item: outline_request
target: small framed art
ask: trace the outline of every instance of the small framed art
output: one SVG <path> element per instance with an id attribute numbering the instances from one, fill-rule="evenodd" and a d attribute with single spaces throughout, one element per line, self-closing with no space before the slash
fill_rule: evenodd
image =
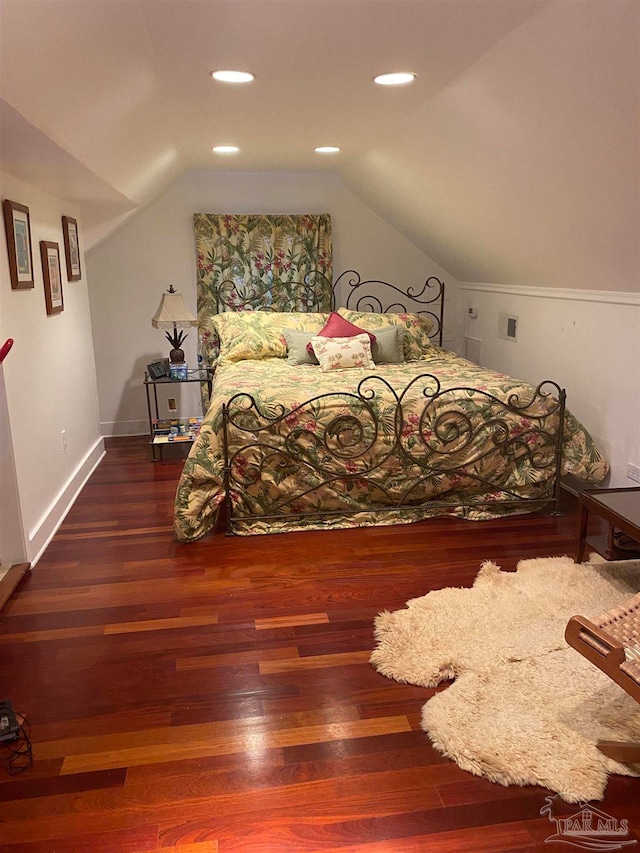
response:
<path id="1" fill-rule="evenodd" d="M 58 243 L 47 241 L 40 241 L 40 246 L 43 274 L 47 314 L 51 315 L 59 313 L 63 311 L 63 299 L 59 249 Z"/>
<path id="2" fill-rule="evenodd" d="M 67 277 L 68 281 L 73 281 L 80 280 L 81 276 L 81 266 L 79 245 L 77 221 L 74 218 L 63 216 L 62 222 L 66 261 Z"/>
<path id="3" fill-rule="evenodd" d="M 12 289 L 26 289 L 34 287 L 34 280 L 31 239 L 29 211 L 28 207 L 6 199 L 3 202 L 3 208 L 11 283 Z"/>

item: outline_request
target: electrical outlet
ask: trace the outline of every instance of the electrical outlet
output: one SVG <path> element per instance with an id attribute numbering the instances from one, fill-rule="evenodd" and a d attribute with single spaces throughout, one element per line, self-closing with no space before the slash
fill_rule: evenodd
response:
<path id="1" fill-rule="evenodd" d="M 168 408 L 171 413 L 175 413 L 177 410 L 177 406 L 175 398 L 169 398 L 168 401 Z"/>
<path id="2" fill-rule="evenodd" d="M 67 439 L 66 430 L 62 430 L 61 433 L 62 452 L 65 453 L 67 452 Z"/>
<path id="3" fill-rule="evenodd" d="M 640 466 L 635 465 L 631 463 L 628 463 L 627 472 L 627 477 L 630 479 L 640 483 Z"/>

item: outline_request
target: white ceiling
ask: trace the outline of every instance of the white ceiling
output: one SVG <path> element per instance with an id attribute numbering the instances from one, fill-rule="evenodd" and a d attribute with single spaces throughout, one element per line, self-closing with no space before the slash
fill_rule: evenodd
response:
<path id="1" fill-rule="evenodd" d="M 0 0 L 0 169 L 80 205 L 86 234 L 96 234 L 153 199 L 184 171 L 208 169 L 263 171 L 330 170 L 377 212 L 459 278 L 555 284 L 543 278 L 551 260 L 535 261 L 547 231 L 558 254 L 557 231 L 568 223 L 567 237 L 587 244 L 628 240 L 628 225 L 621 230 L 617 218 L 629 220 L 637 206 L 628 183 L 637 188 L 638 3 L 631 0 L 173 0 Z M 375 73 L 408 68 L 419 75 L 413 85 L 390 90 L 371 83 Z M 256 81 L 236 87 L 212 81 L 209 70 L 228 67 L 252 70 Z M 229 158 L 212 154 L 212 145 L 237 144 L 242 152 Z M 325 143 L 341 146 L 339 155 L 320 157 L 312 148 Z M 618 259 L 617 274 L 629 281 L 630 261 Z M 610 235 L 611 205 L 616 206 L 616 236 Z M 567 193 L 558 193 L 561 176 L 568 178 Z M 595 203 L 606 210 L 584 216 Z"/>

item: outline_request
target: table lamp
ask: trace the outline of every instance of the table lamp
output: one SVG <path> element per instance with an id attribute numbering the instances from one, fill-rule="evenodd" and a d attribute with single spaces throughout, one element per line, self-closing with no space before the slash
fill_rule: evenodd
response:
<path id="1" fill-rule="evenodd" d="M 182 297 L 171 285 L 167 291 L 162 296 L 160 304 L 151 322 L 153 327 L 166 330 L 166 337 L 173 347 L 168 358 L 172 364 L 184 364 L 184 353 L 180 346 L 188 335 L 178 329 L 197 326 L 197 320 L 185 306 Z"/>

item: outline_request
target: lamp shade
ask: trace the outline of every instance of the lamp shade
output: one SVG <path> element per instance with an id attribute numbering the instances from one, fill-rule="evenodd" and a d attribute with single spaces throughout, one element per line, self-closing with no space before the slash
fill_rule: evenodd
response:
<path id="1" fill-rule="evenodd" d="M 197 320 L 185 306 L 181 295 L 172 288 L 168 291 L 163 293 L 160 304 L 155 314 L 152 319 L 151 323 L 154 328 L 167 329 L 172 329 L 176 327 L 184 328 L 197 326 Z"/>

